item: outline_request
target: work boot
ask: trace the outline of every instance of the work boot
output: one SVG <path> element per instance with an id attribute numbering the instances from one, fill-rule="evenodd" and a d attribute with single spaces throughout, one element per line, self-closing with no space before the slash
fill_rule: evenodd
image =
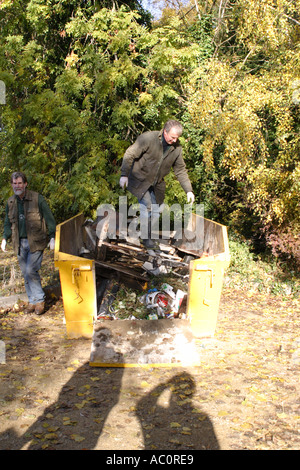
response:
<path id="1" fill-rule="evenodd" d="M 43 302 L 39 303 L 38 302 L 35 306 L 35 314 L 40 315 L 44 312 L 45 303 Z"/>
<path id="2" fill-rule="evenodd" d="M 36 306 L 34 304 L 28 303 L 26 307 L 24 309 L 24 313 L 27 314 L 31 313 L 36 310 L 35 309 Z"/>

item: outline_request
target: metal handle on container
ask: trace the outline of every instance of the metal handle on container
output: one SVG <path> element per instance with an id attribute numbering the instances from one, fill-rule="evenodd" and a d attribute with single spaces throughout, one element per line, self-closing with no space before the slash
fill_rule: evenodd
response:
<path id="1" fill-rule="evenodd" d="M 80 294 L 80 286 L 78 280 L 81 275 L 82 272 L 87 272 L 92 270 L 91 266 L 89 265 L 84 265 L 80 266 L 76 265 L 72 265 L 72 285 L 73 283 L 76 287 L 75 289 L 76 297 L 74 300 L 80 299 L 78 303 L 84 302 L 82 301 L 84 300 Z"/>
<path id="2" fill-rule="evenodd" d="M 91 269 L 92 269 L 90 265 L 84 265 L 80 266 L 76 265 L 72 265 L 71 270 L 72 268 L 72 283 L 75 284 L 76 284 L 76 278 L 77 278 L 81 276 L 81 272 L 84 272 L 91 271 Z"/>

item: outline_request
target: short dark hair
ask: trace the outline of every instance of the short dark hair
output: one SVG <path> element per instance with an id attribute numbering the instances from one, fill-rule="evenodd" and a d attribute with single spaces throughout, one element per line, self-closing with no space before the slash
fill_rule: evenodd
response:
<path id="1" fill-rule="evenodd" d="M 167 133 L 168 132 L 173 128 L 177 129 L 178 135 L 181 135 L 183 131 L 183 127 L 181 123 L 179 121 L 173 120 L 169 120 L 165 123 L 164 128 L 164 129 Z"/>
<path id="2" fill-rule="evenodd" d="M 24 173 L 20 171 L 18 171 L 14 172 L 11 176 L 11 183 L 13 183 L 13 179 L 14 180 L 18 178 L 21 178 L 23 182 L 23 183 L 27 183 L 27 179 L 25 174 Z"/>

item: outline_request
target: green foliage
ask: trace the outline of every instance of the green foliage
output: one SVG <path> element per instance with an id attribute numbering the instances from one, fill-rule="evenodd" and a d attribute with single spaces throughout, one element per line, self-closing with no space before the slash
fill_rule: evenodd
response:
<path id="1" fill-rule="evenodd" d="M 0 77 L 7 85 L 8 95 L 7 104 L 1 111 L 3 130 L 0 134 L 4 143 L 1 154 L 2 165 L 8 170 L 0 175 L 3 186 L 7 187 L 10 173 L 16 169 L 24 170 L 28 176 L 30 186 L 43 193 L 48 200 L 57 220 L 61 221 L 79 211 L 91 214 L 101 202 L 115 202 L 120 191 L 118 184 L 120 161 L 128 145 L 144 128 L 161 127 L 168 114 L 173 114 L 180 96 L 180 87 L 168 84 L 169 78 L 175 79 L 178 74 L 184 79 L 190 69 L 193 59 L 193 47 L 184 39 L 160 28 L 154 33 L 144 27 L 137 12 L 124 7 L 108 9 L 94 6 L 94 2 L 61 2 L 31 0 L 21 12 L 19 3 L 9 2 L 0 9 L 2 23 L 10 33 L 0 36 L 2 55 L 0 59 L 3 72 Z M 17 15 L 16 22 L 20 35 L 13 34 L 5 16 L 8 9 Z M 15 58 L 7 62 L 7 56 Z"/>
<path id="2" fill-rule="evenodd" d="M 299 45 L 298 22 L 299 8 L 288 1 L 281 1 L 276 9 L 270 1 L 246 2 L 242 1 L 236 2 L 231 14 L 218 17 L 218 24 L 222 26 L 222 43 L 220 38 L 213 56 L 199 65 L 190 76 L 188 87 L 188 108 L 187 119 L 191 121 L 193 130 L 191 142 L 198 150 L 198 157 L 194 151 L 195 172 L 199 177 L 201 191 L 209 208 L 226 223 L 249 237 L 264 238 L 266 244 L 271 246 L 289 229 L 288 238 L 292 244 L 296 243 L 300 230 L 299 181 L 299 101 L 298 97 Z M 293 255 L 299 264 L 299 250 L 287 250 L 287 244 L 276 243 L 278 255 L 281 247 L 283 253 Z M 196 142 L 196 130 L 199 130 L 198 146 Z M 226 27 L 229 34 L 226 40 Z"/>
<path id="3" fill-rule="evenodd" d="M 275 261 L 271 257 L 254 255 L 249 244 L 238 237 L 231 234 L 229 238 L 229 246 L 231 257 L 230 265 L 226 272 L 225 284 L 229 287 L 268 294 L 281 295 L 287 298 L 293 297 L 299 299 L 300 291 L 300 283 L 299 272 L 292 270 L 289 264 L 279 263 Z"/>
<path id="4" fill-rule="evenodd" d="M 214 52 L 215 48 L 213 41 L 213 16 L 206 14 L 196 21 L 194 21 L 188 29 L 186 34 L 190 35 L 191 39 L 197 43 L 199 47 L 199 60 L 203 62 L 203 61 L 207 60 L 212 57 Z"/>
<path id="5" fill-rule="evenodd" d="M 10 193 L 9 178 L 12 171 L 19 169 L 26 172 L 32 189 L 42 192 L 49 202 L 58 222 L 81 211 L 90 216 L 101 202 L 116 202 L 121 191 L 118 185 L 121 161 L 125 150 L 140 132 L 151 129 L 159 129 L 168 118 L 183 120 L 185 130 L 182 140 L 185 156 L 197 201 L 205 204 L 206 216 L 227 224 L 235 230 L 254 239 L 261 239 L 277 255 L 298 263 L 298 248 L 289 249 L 290 244 L 296 248 L 300 229 L 299 183 L 300 179 L 300 146 L 299 119 L 300 91 L 299 68 L 300 58 L 299 5 L 291 0 L 260 0 L 225 2 L 209 0 L 200 4 L 198 13 L 193 2 L 175 9 L 166 9 L 161 20 L 150 26 L 150 14 L 143 9 L 138 1 L 132 0 L 121 6 L 112 1 L 48 0 L 5 0 L 0 3 L 0 79 L 7 85 L 6 105 L 0 105 L 1 210 L 3 215 L 5 201 Z M 181 188 L 171 174 L 167 179 L 168 185 L 166 203 L 187 202 Z"/>

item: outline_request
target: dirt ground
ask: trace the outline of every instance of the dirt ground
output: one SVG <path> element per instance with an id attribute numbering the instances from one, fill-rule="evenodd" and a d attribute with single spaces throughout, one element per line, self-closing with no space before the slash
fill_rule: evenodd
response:
<path id="1" fill-rule="evenodd" d="M 2 310 L 0 314 L 0 339 L 5 343 L 6 363 L 0 365 L 0 449 L 45 450 L 77 449 L 114 450 L 169 450 L 184 451 L 206 449 L 232 450 L 249 449 L 275 450 L 284 449 L 300 449 L 299 432 L 300 409 L 299 404 L 299 369 L 300 361 L 299 302 L 274 297 L 223 289 L 215 338 L 196 341 L 200 354 L 199 366 L 189 368 L 106 368 L 89 366 L 91 343 L 88 339 L 71 340 L 66 337 L 62 299 L 50 302 L 43 316 L 25 315 L 21 309 Z"/>

